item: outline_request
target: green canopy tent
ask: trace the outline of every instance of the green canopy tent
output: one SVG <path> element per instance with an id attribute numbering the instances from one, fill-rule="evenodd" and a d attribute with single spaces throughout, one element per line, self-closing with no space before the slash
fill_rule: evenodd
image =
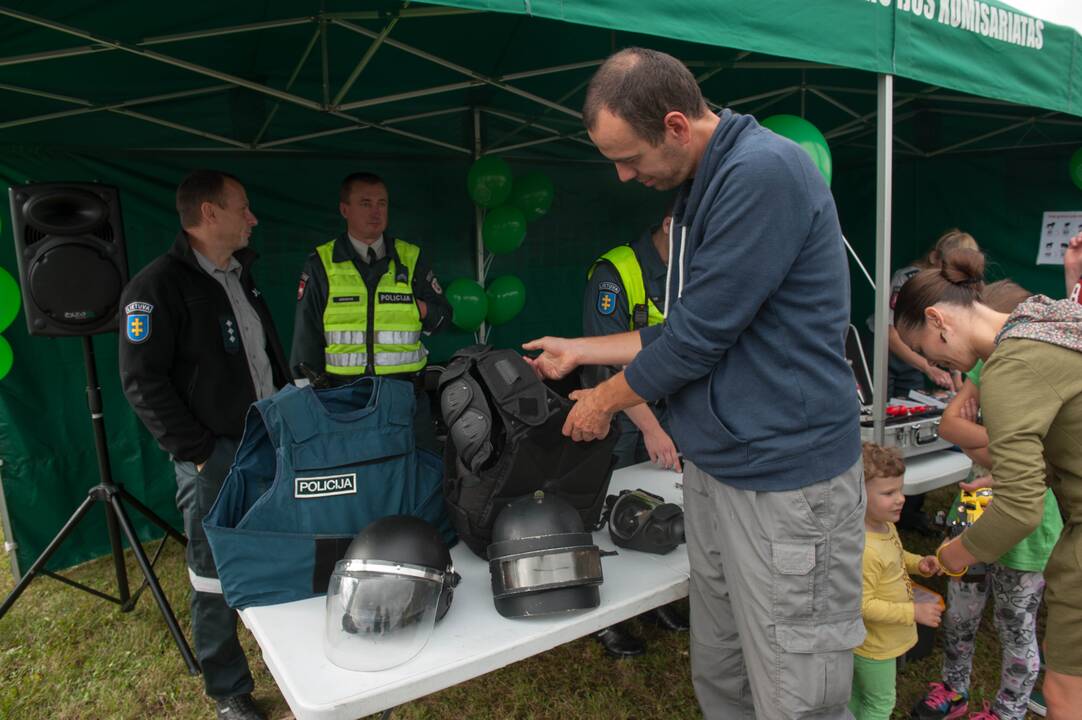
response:
<path id="1" fill-rule="evenodd" d="M 475 210 L 465 193 L 466 168 L 481 153 L 505 156 L 517 173 L 539 168 L 556 180 L 557 198 L 551 213 L 531 225 L 523 248 L 493 261 L 489 274 L 515 273 L 524 279 L 530 300 L 516 322 L 491 330 L 490 341 L 508 346 L 541 334 L 578 334 L 584 267 L 605 247 L 629 239 L 658 216 L 663 199 L 641 188 L 617 188 L 614 173 L 587 141 L 577 109 L 592 71 L 614 49 L 634 44 L 665 50 L 688 62 L 712 105 L 765 116 L 780 111 L 805 116 L 825 132 L 834 152 L 836 195 L 846 232 L 860 255 L 877 258 L 876 281 L 883 287 L 890 268 L 891 228 L 901 239 L 899 256 L 914 256 L 945 226 L 964 223 L 989 247 L 1004 271 L 1035 290 L 1058 293 L 1059 275 L 1032 267 L 1031 237 L 1042 209 L 1070 209 L 1078 193 L 1067 178 L 1066 159 L 1082 137 L 1082 39 L 1075 31 L 1038 20 L 1001 3 L 917 0 L 739 3 L 730 0 L 618 3 L 611 0 L 411 3 L 319 2 L 213 3 L 193 0 L 174 12 L 147 3 L 36 2 L 30 9 L 0 8 L 0 179 L 6 182 L 100 180 L 120 187 L 129 260 L 134 272 L 166 248 L 176 228 L 171 192 L 187 168 L 210 165 L 230 170 L 244 179 L 261 224 L 252 242 L 263 257 L 256 271 L 286 341 L 291 336 L 294 284 L 304 256 L 341 226 L 334 204 L 338 178 L 366 167 L 385 175 L 392 191 L 392 228 L 425 244 L 444 283 L 458 276 L 484 277 L 486 267 Z M 0 447 L 6 527 L 16 573 L 34 560 L 97 475 L 82 391 L 81 357 L 75 340 L 29 337 L 20 317 L 4 334 L 16 352 L 14 369 L 0 384 Z M 173 518 L 171 468 L 125 405 L 116 377 L 116 335 L 95 337 L 116 478 L 163 515 Z M 85 527 L 54 560 L 60 568 L 106 551 L 104 528 Z M 474 339 L 472 334 L 451 331 L 430 343 L 436 361 Z M 15 271 L 9 223 L 1 222 L 0 265 Z M 858 278 L 853 281 L 856 316 L 872 311 L 873 296 Z"/>

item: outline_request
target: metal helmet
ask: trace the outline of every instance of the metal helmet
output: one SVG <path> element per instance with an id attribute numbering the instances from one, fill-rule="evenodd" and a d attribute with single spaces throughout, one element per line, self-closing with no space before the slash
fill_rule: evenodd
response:
<path id="1" fill-rule="evenodd" d="M 493 528 L 493 541 L 487 548 L 495 607 L 504 617 L 521 617 L 566 612 L 597 607 L 600 601 L 598 586 L 603 582 L 600 550 L 593 542 L 591 534 L 584 531 L 581 516 L 574 507 L 554 494 L 539 491 L 512 501 L 500 511 Z"/>
<path id="2" fill-rule="evenodd" d="M 329 584 L 326 602 L 325 651 L 331 661 L 345 669 L 370 671 L 383 670 L 408 661 L 425 646 L 437 621 L 447 613 L 460 577 L 454 570 L 450 554 L 435 527 L 415 516 L 396 515 L 382 518 L 371 523 L 353 539 L 343 559 L 337 562 Z"/>

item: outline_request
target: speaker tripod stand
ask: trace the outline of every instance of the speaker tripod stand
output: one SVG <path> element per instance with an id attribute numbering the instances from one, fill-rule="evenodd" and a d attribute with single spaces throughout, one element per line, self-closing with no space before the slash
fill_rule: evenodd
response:
<path id="1" fill-rule="evenodd" d="M 39 575 L 46 575 L 100 598 L 119 605 L 123 612 L 131 612 L 144 588 L 149 587 L 170 632 L 190 673 L 196 676 L 201 670 L 181 630 L 153 569 L 165 541 L 158 548 L 153 561 L 148 558 L 139 541 L 125 506 L 129 505 L 181 544 L 186 545 L 185 537 L 120 486 L 113 483 L 106 437 L 101 395 L 91 337 L 83 335 L 82 339 L 87 381 L 87 397 L 94 434 L 100 482 L 89 491 L 87 496 L 0 606 L 0 619 L 6 614 L 29 584 Z M 96 503 L 103 503 L 117 584 L 117 593 L 115 597 L 48 570 L 44 567 L 50 558 Z M 144 581 L 134 594 L 130 591 L 120 535 L 122 531 L 144 575 Z"/>

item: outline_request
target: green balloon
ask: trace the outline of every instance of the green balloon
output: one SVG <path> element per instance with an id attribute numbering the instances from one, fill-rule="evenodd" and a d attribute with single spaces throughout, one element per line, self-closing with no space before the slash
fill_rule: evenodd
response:
<path id="1" fill-rule="evenodd" d="M 550 179 L 542 173 L 537 172 L 527 174 L 515 179 L 511 196 L 511 204 L 520 209 L 523 213 L 527 221 L 532 221 L 544 215 L 551 206 L 554 194 L 554 187 Z"/>
<path id="2" fill-rule="evenodd" d="M 476 330 L 485 319 L 488 308 L 488 298 L 481 286 L 473 280 L 466 278 L 458 278 L 449 285 L 445 293 L 453 309 L 452 323 L 459 327 L 469 331 Z"/>
<path id="3" fill-rule="evenodd" d="M 802 118 L 794 115 L 778 114 L 767 118 L 760 122 L 762 126 L 767 128 L 778 134 L 795 142 L 803 148 L 810 156 L 829 186 L 832 180 L 832 157 L 827 141 L 820 131 L 813 124 Z"/>
<path id="4" fill-rule="evenodd" d="M 505 275 L 496 278 L 490 282 L 486 292 L 488 299 L 488 306 L 487 321 L 493 325 L 502 325 L 517 316 L 524 306 L 526 298 L 525 286 L 520 279 L 513 275 Z"/>
<path id="5" fill-rule="evenodd" d="M 1074 152 L 1070 160 L 1070 170 L 1071 178 L 1075 185 L 1080 189 L 1082 189 L 1082 148 L 1080 148 Z"/>
<path id="6" fill-rule="evenodd" d="M 512 205 L 503 205 L 488 212 L 484 221 L 482 232 L 483 242 L 487 249 L 494 254 L 503 254 L 511 252 L 520 246 L 526 235 L 526 218 L 520 209 Z"/>
<path id="7" fill-rule="evenodd" d="M 0 379 L 3 379 L 9 372 L 13 364 L 13 352 L 11 347 L 5 338 L 0 337 Z"/>
<path id="8" fill-rule="evenodd" d="M 16 281 L 4 268 L 0 267 L 0 332 L 6 330 L 11 324 L 17 315 L 21 302 L 20 290 Z"/>
<path id="9" fill-rule="evenodd" d="M 467 189 L 472 200 L 478 205 L 485 208 L 492 208 L 500 205 L 505 202 L 512 192 L 512 175 L 511 170 L 507 162 L 497 156 L 484 156 L 475 161 L 469 170 L 467 178 Z"/>

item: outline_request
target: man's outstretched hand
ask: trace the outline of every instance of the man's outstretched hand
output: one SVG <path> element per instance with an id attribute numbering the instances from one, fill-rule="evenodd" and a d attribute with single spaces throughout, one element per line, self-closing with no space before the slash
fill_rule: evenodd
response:
<path id="1" fill-rule="evenodd" d="M 523 344 L 523 349 L 527 351 L 542 350 L 541 354 L 536 357 L 525 356 L 525 360 L 529 364 L 540 379 L 558 380 L 564 377 L 577 367 L 579 363 L 574 352 L 574 339 L 547 336 Z"/>

